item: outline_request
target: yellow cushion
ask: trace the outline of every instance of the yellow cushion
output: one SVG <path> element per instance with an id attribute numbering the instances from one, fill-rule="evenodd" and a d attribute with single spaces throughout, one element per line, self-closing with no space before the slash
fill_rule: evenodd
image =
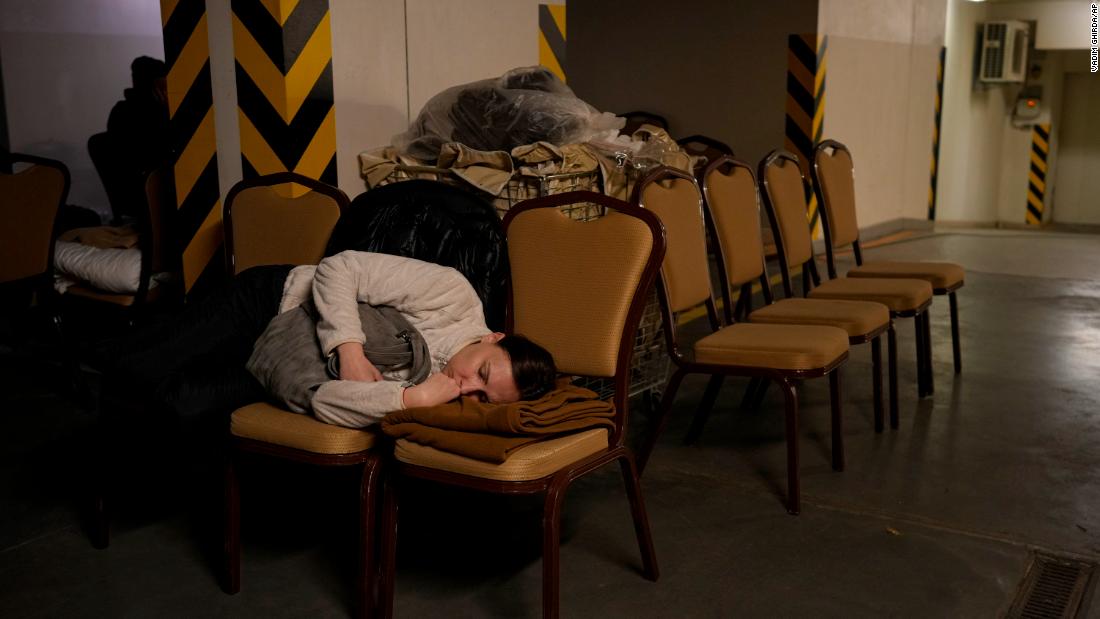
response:
<path id="1" fill-rule="evenodd" d="M 361 430 L 332 425 L 319 421 L 311 415 L 294 413 L 260 401 L 238 409 L 231 416 L 230 432 L 235 436 L 320 454 L 342 454 L 359 452 L 373 447 L 379 438 L 374 430 Z"/>
<path id="2" fill-rule="evenodd" d="M 811 290 L 808 297 L 823 299 L 839 299 L 873 301 L 887 306 L 891 311 L 898 312 L 915 310 L 929 302 L 932 296 L 932 287 L 927 281 L 915 279 L 840 278 L 826 281 Z"/>
<path id="3" fill-rule="evenodd" d="M 597 428 L 554 439 L 537 442 L 517 450 L 504 462 L 499 464 L 480 461 L 401 439 L 395 441 L 394 456 L 398 461 L 418 466 L 487 479 L 503 481 L 520 481 L 540 479 L 556 472 L 565 466 L 608 448 L 609 435 L 606 428 Z"/>
<path id="4" fill-rule="evenodd" d="M 880 303 L 861 301 L 791 298 L 782 300 L 755 311 L 748 318 L 753 323 L 818 325 L 834 326 L 844 330 L 851 337 L 860 337 L 887 326 L 890 320 L 889 309 Z"/>
<path id="5" fill-rule="evenodd" d="M 965 271 L 960 265 L 952 263 L 932 262 L 915 262 L 883 261 L 866 263 L 849 271 L 847 277 L 892 278 L 909 278 L 926 280 L 936 289 L 952 288 L 962 284 L 965 276 Z"/>
<path id="6" fill-rule="evenodd" d="M 839 328 L 828 326 L 754 324 L 740 323 L 720 330 L 697 341 L 694 348 L 696 361 L 702 363 L 756 367 L 786 370 L 809 370 L 822 368 L 834 362 L 849 350 L 848 334 Z"/>

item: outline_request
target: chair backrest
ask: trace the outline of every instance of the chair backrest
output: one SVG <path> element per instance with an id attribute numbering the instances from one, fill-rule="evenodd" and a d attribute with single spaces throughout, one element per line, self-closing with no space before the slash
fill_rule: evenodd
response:
<path id="1" fill-rule="evenodd" d="M 523 334 L 552 353 L 560 373 L 613 379 L 615 387 L 616 428 L 611 444 L 622 444 L 634 341 L 644 304 L 665 251 L 665 232 L 656 216 L 624 202 L 593 192 L 571 192 L 526 201 L 510 210 L 503 219 L 511 268 L 507 332 Z M 607 215 L 587 221 L 574 220 L 561 212 L 558 207 L 591 203 L 607 208 Z"/>
<path id="2" fill-rule="evenodd" d="M 761 161 L 758 168 L 758 175 L 761 185 L 761 195 L 777 247 L 787 297 L 793 294 L 788 275 L 792 269 L 806 265 L 813 267 L 813 253 L 812 240 L 808 217 L 808 207 L 805 182 L 796 154 L 781 150 L 774 150 Z"/>
<path id="3" fill-rule="evenodd" d="M 811 174 L 819 203 L 824 206 L 821 217 L 827 250 L 827 259 L 831 277 L 835 277 L 832 250 L 851 244 L 855 246 L 857 257 L 857 264 L 862 262 L 859 252 L 859 232 L 856 212 L 854 174 L 854 168 L 850 152 L 847 147 L 839 142 L 830 139 L 821 142 L 815 147 L 813 164 Z"/>
<path id="4" fill-rule="evenodd" d="M 668 240 L 668 249 L 662 262 L 660 277 L 670 310 L 674 313 L 691 309 L 713 299 L 709 274 L 702 200 L 695 179 L 682 171 L 663 166 L 656 169 L 635 186 L 633 202 L 657 215 L 665 226 Z"/>
<path id="5" fill-rule="evenodd" d="M 702 182 L 702 172 L 706 166 L 724 156 L 733 157 L 734 153 L 731 147 L 722 141 L 700 134 L 697 134 L 675 140 L 683 151 L 692 156 L 700 157 L 696 172 L 700 182 Z"/>
<path id="6" fill-rule="evenodd" d="M 52 272 L 54 227 L 58 211 L 67 199 L 70 183 L 70 175 L 66 166 L 58 161 L 20 154 L 12 154 L 4 157 L 5 165 L 24 163 L 31 165 L 17 172 L 0 174 L 0 220 L 6 222 L 0 235 L 0 284 L 48 274 Z"/>
<path id="7" fill-rule="evenodd" d="M 621 131 L 622 135 L 630 135 L 643 125 L 647 124 L 659 127 L 667 132 L 670 128 L 667 120 L 664 116 L 650 112 L 638 110 L 618 114 L 617 116 L 624 118 L 627 123 Z"/>
<path id="8" fill-rule="evenodd" d="M 281 264 L 317 264 L 324 255 L 325 248 L 334 226 L 349 203 L 347 196 L 340 190 L 324 183 L 298 174 L 286 172 L 254 178 L 239 182 L 231 189 L 226 199 L 223 216 L 226 236 L 226 250 L 229 272 L 234 275 L 254 266 Z M 303 195 L 290 198 L 274 186 L 291 183 L 302 186 L 310 190 Z"/>
<path id="9" fill-rule="evenodd" d="M 725 275 L 729 285 L 734 288 L 756 280 L 764 273 L 763 244 L 760 225 L 761 216 L 755 178 L 750 165 L 730 157 L 722 157 L 708 165 L 704 173 L 703 188 L 706 204 L 714 224 L 719 250 L 722 255 Z"/>

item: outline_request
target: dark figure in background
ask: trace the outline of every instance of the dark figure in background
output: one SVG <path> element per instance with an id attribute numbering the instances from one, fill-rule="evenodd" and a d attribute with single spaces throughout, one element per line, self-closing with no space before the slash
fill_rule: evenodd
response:
<path id="1" fill-rule="evenodd" d="M 146 212 L 144 184 L 147 175 L 169 157 L 171 150 L 166 85 L 166 67 L 162 61 L 142 55 L 131 63 L 132 87 L 124 90 L 124 99 L 115 104 L 109 115 L 106 132 L 94 135 L 88 140 L 88 150 L 108 196 L 114 221 L 118 222 L 125 217 L 139 217 Z"/>

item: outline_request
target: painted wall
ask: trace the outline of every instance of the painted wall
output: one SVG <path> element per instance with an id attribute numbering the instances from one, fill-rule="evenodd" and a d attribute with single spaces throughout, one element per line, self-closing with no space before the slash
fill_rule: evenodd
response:
<path id="1" fill-rule="evenodd" d="M 926 219 L 927 210 L 938 57 L 942 43 L 946 10 L 946 0 L 821 0 L 819 16 L 820 31 L 829 36 L 824 124 L 824 137 L 839 140 L 851 149 L 855 166 L 857 214 L 861 228 L 900 219 Z"/>
<path id="2" fill-rule="evenodd" d="M 702 0 L 680 6 L 654 0 L 640 0 L 627 5 L 597 0 L 570 0 L 568 7 L 568 72 L 570 85 L 578 95 L 599 109 L 614 112 L 645 110 L 666 116 L 674 137 L 703 133 L 729 143 L 739 158 L 755 163 L 772 149 L 783 146 L 788 34 L 814 32 L 817 24 L 817 0 L 787 0 L 772 2 L 731 2 L 724 0 Z"/>
<path id="3" fill-rule="evenodd" d="M 123 97 L 123 89 L 130 86 L 130 63 L 136 56 L 147 55 L 163 60 L 163 51 L 159 3 L 146 0 L 5 0 L 0 3 L 0 53 L 10 146 L 13 151 L 60 159 L 68 165 L 73 176 L 69 202 L 109 214 L 109 207 L 105 193 L 86 151 L 86 141 L 91 135 L 105 130 L 110 108 Z"/>
<path id="4" fill-rule="evenodd" d="M 1033 81 L 1043 87 L 1043 105 L 1052 124 L 1051 147 L 1048 160 L 1047 191 L 1044 221 L 1050 221 L 1053 199 L 1057 192 L 1057 173 L 1061 135 L 1062 92 L 1065 72 L 1087 68 L 1072 65 L 1074 57 L 1080 64 L 1085 57 L 1067 50 L 1087 47 L 1088 41 L 1079 34 L 1085 32 L 1087 3 L 1065 2 L 1035 2 L 975 3 L 962 0 L 949 0 L 946 38 L 948 57 L 945 78 L 939 190 L 937 220 L 982 223 L 1003 222 L 1013 224 L 1024 224 L 1027 196 L 1027 175 L 1031 144 L 1031 129 L 1013 127 L 1010 114 L 1021 89 L 1019 84 L 987 85 L 975 82 L 974 76 L 980 24 L 986 21 L 1014 19 L 1036 22 L 1035 46 L 1039 49 L 1029 60 L 1042 66 L 1041 77 Z"/>

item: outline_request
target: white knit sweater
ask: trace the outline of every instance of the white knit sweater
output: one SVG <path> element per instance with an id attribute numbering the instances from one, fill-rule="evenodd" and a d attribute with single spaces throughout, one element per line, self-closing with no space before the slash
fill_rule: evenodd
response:
<path id="1" fill-rule="evenodd" d="M 323 260 L 316 266 L 301 266 L 292 270 L 287 279 L 279 309 L 280 313 L 296 307 L 311 293 L 320 316 L 317 329 L 322 351 L 328 356 L 342 343 L 364 341 L 357 306 L 358 302 L 395 307 L 421 334 L 429 347 L 432 373 L 438 372 L 457 351 L 491 332 L 486 326 L 481 301 L 463 275 L 454 269 L 409 258 L 355 251 L 346 251 Z M 319 420 L 347 427 L 363 427 L 376 423 L 388 412 L 403 408 L 401 383 L 407 379 L 408 370 L 383 373 L 385 381 L 373 382 L 334 380 L 320 385 L 312 401 L 313 412 Z"/>

